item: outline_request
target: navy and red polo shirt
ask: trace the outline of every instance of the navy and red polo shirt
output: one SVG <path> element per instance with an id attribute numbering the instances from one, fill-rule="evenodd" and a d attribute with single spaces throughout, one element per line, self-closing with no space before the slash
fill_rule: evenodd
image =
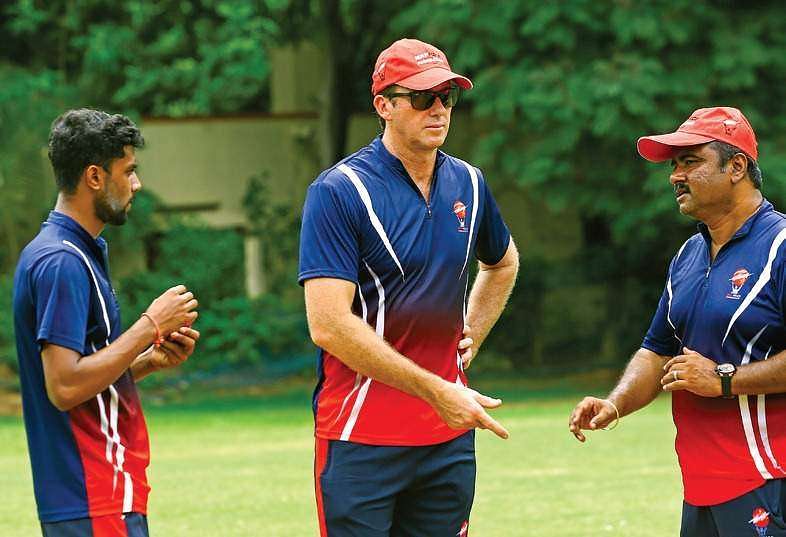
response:
<path id="1" fill-rule="evenodd" d="M 58 345 L 88 356 L 114 341 L 121 333 L 120 311 L 110 282 L 106 241 L 100 238 L 95 239 L 75 221 L 66 215 L 52 211 L 37 236 L 22 251 L 15 274 L 13 306 L 24 417 L 39 517 L 43 523 L 132 512 L 145 513 L 149 488 L 146 477 L 149 455 L 148 435 L 137 392 L 129 370 L 103 392 L 67 412 L 61 412 L 51 403 L 47 395 L 40 351 L 45 343 Z"/>
<path id="2" fill-rule="evenodd" d="M 376 333 L 403 355 L 452 383 L 468 383 L 457 350 L 464 322 L 470 266 L 476 258 L 487 264 L 498 264 L 508 248 L 510 235 L 480 170 L 460 160 L 438 151 L 429 201 L 425 199 L 401 163 L 378 139 L 321 174 L 309 188 L 304 206 L 300 248 L 299 283 L 312 278 L 339 278 L 357 284 L 352 311 L 375 329 Z M 461 435 L 464 431 L 450 429 L 427 402 L 357 373 L 327 351 L 319 351 L 319 380 L 313 399 L 317 437 L 376 445 L 426 445 L 444 442 Z"/>
<path id="3" fill-rule="evenodd" d="M 671 356 L 682 354 L 682 347 L 688 347 L 719 363 L 732 363 L 738 366 L 770 357 L 786 348 L 786 326 L 783 321 L 786 304 L 786 218 L 765 200 L 760 207 L 719 251 L 714 260 L 710 259 L 711 238 L 705 225 L 699 223 L 699 232 L 686 241 L 670 264 L 666 287 L 642 346 L 660 355 Z M 730 500 L 758 487 L 769 479 L 786 477 L 786 394 L 750 395 L 730 399 L 701 397 L 686 391 L 672 393 L 673 416 L 677 431 L 676 448 L 681 468 L 686 502 L 696 506 L 713 505 Z"/>

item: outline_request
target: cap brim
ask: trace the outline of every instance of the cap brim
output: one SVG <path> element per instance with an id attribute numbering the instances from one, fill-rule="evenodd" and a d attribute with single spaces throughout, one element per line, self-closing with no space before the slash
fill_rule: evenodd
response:
<path id="1" fill-rule="evenodd" d="M 425 90 L 432 88 L 448 81 L 455 81 L 462 89 L 471 89 L 473 85 L 470 79 L 446 69 L 438 67 L 434 67 L 398 81 L 394 84 L 416 91 Z"/>
<path id="2" fill-rule="evenodd" d="M 699 145 L 713 141 L 716 139 L 706 136 L 700 135 L 677 131 L 677 132 L 667 134 L 642 137 L 637 140 L 637 147 L 638 153 L 647 160 L 653 162 L 660 162 L 672 159 L 676 152 L 685 147 Z"/>

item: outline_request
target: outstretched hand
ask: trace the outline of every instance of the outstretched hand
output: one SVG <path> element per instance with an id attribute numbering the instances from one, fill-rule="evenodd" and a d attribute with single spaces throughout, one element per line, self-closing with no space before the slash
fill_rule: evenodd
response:
<path id="1" fill-rule="evenodd" d="M 617 418 L 617 411 L 609 400 L 592 397 L 585 397 L 574 409 L 569 418 L 569 431 L 581 442 L 586 442 L 586 437 L 581 430 L 595 430 L 605 428 Z"/>

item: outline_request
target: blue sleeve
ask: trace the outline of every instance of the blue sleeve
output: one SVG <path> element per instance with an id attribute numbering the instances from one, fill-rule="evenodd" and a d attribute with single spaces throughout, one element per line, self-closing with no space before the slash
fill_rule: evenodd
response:
<path id="1" fill-rule="evenodd" d="M 676 338 L 675 330 L 672 326 L 668 318 L 669 304 L 669 298 L 668 287 L 665 287 L 647 333 L 642 343 L 642 347 L 664 356 L 675 356 L 680 354 L 680 341 Z M 669 270 L 669 279 L 674 264 L 673 260 Z"/>
<path id="2" fill-rule="evenodd" d="M 339 185 L 320 181 L 310 185 L 304 205 L 300 241 L 298 282 L 302 285 L 308 279 L 323 277 L 340 278 L 357 284 L 360 259 L 359 248 L 359 225 L 357 221 L 358 212 L 352 208 L 353 200 L 349 198 L 350 192 L 341 191 Z"/>
<path id="3" fill-rule="evenodd" d="M 780 304 L 781 320 L 786 326 L 786 242 L 780 246 L 776 258 L 779 262 L 772 271 L 772 275 L 777 303 Z"/>
<path id="4" fill-rule="evenodd" d="M 479 179 L 483 206 L 481 208 L 481 218 L 478 224 L 478 231 L 476 247 L 476 258 L 487 265 L 494 265 L 500 261 L 506 253 L 510 240 L 510 233 L 502 217 L 496 202 L 485 180 L 479 175 Z"/>
<path id="5" fill-rule="evenodd" d="M 64 251 L 50 255 L 37 263 L 32 272 L 32 293 L 35 305 L 36 325 L 36 338 L 39 344 L 46 342 L 69 348 L 81 354 L 84 349 L 89 311 L 91 290 L 88 273 L 82 260 Z"/>

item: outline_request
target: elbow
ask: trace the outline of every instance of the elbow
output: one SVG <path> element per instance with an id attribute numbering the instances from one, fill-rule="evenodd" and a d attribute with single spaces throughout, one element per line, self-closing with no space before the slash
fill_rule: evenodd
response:
<path id="1" fill-rule="evenodd" d="M 55 387 L 47 387 L 47 391 L 48 399 L 57 410 L 64 412 L 69 411 L 78 405 L 81 401 L 78 400 L 74 391 L 66 387 L 59 386 Z"/>
<path id="2" fill-rule="evenodd" d="M 318 347 L 328 350 L 332 345 L 334 338 L 333 331 L 326 326 L 322 325 L 313 325 L 309 327 L 312 342 Z"/>

